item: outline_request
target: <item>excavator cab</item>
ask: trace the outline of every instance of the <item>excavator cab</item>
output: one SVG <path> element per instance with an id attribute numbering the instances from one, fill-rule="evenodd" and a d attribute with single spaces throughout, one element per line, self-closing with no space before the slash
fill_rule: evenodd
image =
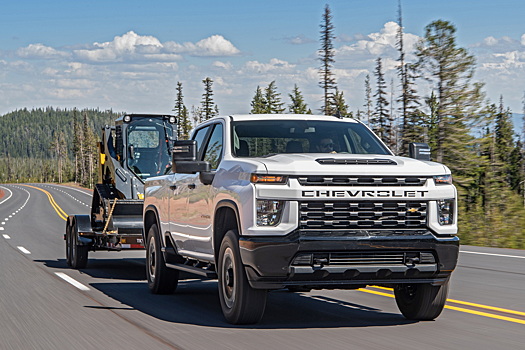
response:
<path id="1" fill-rule="evenodd" d="M 144 182 L 148 177 L 163 175 L 171 169 L 171 150 L 175 140 L 177 119 L 173 115 L 127 114 L 117 119 L 114 126 L 105 125 L 102 129 L 101 140 L 98 145 L 100 155 L 98 177 L 94 190 L 90 215 L 70 215 L 66 225 L 66 256 L 68 265 L 74 268 L 84 268 L 87 264 L 89 251 L 104 250 L 143 249 L 142 234 L 142 214 L 144 194 Z"/>

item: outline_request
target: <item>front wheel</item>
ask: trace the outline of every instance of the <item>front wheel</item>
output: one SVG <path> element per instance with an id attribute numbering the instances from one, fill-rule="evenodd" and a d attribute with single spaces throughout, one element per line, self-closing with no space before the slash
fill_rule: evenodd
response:
<path id="1" fill-rule="evenodd" d="M 432 320 L 438 317 L 444 308 L 448 292 L 448 281 L 441 285 L 435 286 L 428 284 L 399 284 L 394 287 L 394 291 L 396 302 L 400 311 L 407 319 L 416 320 Z"/>
<path id="2" fill-rule="evenodd" d="M 175 290 L 178 284 L 179 274 L 178 270 L 171 269 L 166 267 L 163 255 L 162 255 L 160 238 L 156 224 L 153 224 L 148 231 L 146 247 L 147 251 L 146 256 L 146 272 L 148 283 L 148 287 L 153 294 L 172 294 Z"/>
<path id="3" fill-rule="evenodd" d="M 218 280 L 219 294 L 222 311 L 227 321 L 232 324 L 250 324 L 257 323 L 263 316 L 266 304 L 267 290 L 253 289 L 249 284 L 244 267 L 240 258 L 237 234 L 231 230 L 226 233 L 220 247 L 218 261 Z"/>

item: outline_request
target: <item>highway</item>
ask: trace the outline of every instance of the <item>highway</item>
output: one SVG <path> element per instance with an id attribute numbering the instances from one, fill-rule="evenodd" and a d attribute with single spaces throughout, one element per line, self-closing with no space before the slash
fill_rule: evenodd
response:
<path id="1" fill-rule="evenodd" d="M 144 251 L 90 252 L 87 269 L 74 270 L 67 267 L 65 260 L 65 243 L 63 239 L 66 214 L 89 214 L 92 195 L 90 191 L 61 185 L 43 184 L 1 184 L 0 192 L 0 349 L 284 349 L 521 349 L 525 348 L 525 251 L 467 246 L 461 246 L 459 266 L 453 274 L 449 297 L 445 310 L 435 321 L 415 322 L 404 319 L 398 310 L 390 290 L 377 287 L 351 291 L 335 290 L 312 291 L 307 293 L 291 293 L 283 290 L 270 292 L 264 317 L 259 324 L 247 326 L 232 326 L 224 321 L 220 308 L 216 282 L 189 277 L 181 281 L 174 295 L 150 295 L 145 278 Z"/>

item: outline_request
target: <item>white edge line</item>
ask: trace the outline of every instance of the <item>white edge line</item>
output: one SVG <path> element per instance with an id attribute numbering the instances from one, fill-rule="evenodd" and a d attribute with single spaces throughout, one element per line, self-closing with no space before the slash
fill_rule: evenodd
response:
<path id="1" fill-rule="evenodd" d="M 31 254 L 31 252 L 27 250 L 27 249 L 22 246 L 17 246 L 18 249 L 25 254 Z"/>
<path id="2" fill-rule="evenodd" d="M 494 256 L 505 257 L 514 258 L 525 259 L 525 256 L 521 256 L 507 255 L 502 254 L 486 253 L 480 252 L 466 251 L 460 250 L 460 253 L 464 253 L 482 255 Z"/>
<path id="3" fill-rule="evenodd" d="M 90 290 L 87 286 L 84 285 L 72 278 L 66 274 L 61 272 L 55 272 L 56 275 L 72 285 L 81 290 L 87 291 Z"/>
<path id="4" fill-rule="evenodd" d="M 10 193 L 9 197 L 8 197 L 2 201 L 0 203 L 1 204 L 10 199 L 13 194 L 11 190 L 10 191 L 7 187 L 1 186 L 0 187 L 0 188 L 5 189 L 10 192 Z"/>

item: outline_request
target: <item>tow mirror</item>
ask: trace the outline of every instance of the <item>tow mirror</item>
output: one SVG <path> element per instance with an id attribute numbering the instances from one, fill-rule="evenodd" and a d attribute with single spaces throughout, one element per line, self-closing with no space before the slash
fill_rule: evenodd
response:
<path id="1" fill-rule="evenodd" d="M 174 173 L 193 174 L 200 172 L 210 172 L 210 164 L 205 161 L 197 161 L 197 142 L 194 140 L 182 140 L 180 141 L 175 141 L 172 150 L 172 170 Z"/>
<path id="2" fill-rule="evenodd" d="M 134 147 L 133 145 L 129 145 L 128 150 L 128 156 L 130 159 L 134 159 L 135 155 Z"/>
<path id="3" fill-rule="evenodd" d="M 428 144 L 424 143 L 410 143 L 409 146 L 409 157 L 419 160 L 426 161 L 430 161 L 431 159 L 431 150 Z"/>
<path id="4" fill-rule="evenodd" d="M 175 141 L 173 145 L 172 152 L 172 158 L 174 163 L 178 161 L 196 161 L 197 157 L 197 140 L 181 140 L 179 141 Z"/>

